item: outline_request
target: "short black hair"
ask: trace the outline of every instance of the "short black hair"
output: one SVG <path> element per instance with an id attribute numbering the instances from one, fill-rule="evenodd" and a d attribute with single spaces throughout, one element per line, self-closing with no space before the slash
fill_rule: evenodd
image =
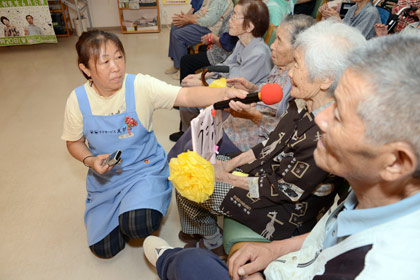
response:
<path id="1" fill-rule="evenodd" d="M 31 17 L 33 20 L 33 16 L 31 15 L 26 15 L 25 20 L 27 17 Z"/>
<path id="2" fill-rule="evenodd" d="M 3 21 L 6 20 L 10 21 L 7 17 L 3 16 L 1 17 L 0 18 L 1 23 L 3 23 L 5 25 Z"/>

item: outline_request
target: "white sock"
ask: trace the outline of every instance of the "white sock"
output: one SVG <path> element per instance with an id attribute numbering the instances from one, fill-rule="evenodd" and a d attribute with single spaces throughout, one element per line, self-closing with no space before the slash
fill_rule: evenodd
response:
<path id="1" fill-rule="evenodd" d="M 217 230 L 215 234 L 208 236 L 204 236 L 203 241 L 204 245 L 209 249 L 211 250 L 221 246 L 223 243 L 223 236 L 220 232 L 219 228 L 217 228 Z"/>

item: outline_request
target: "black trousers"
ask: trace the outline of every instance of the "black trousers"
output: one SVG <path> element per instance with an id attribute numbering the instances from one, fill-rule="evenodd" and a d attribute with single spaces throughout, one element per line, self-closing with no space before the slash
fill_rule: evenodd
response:
<path id="1" fill-rule="evenodd" d="M 295 5 L 294 10 L 294 14 L 305 14 L 311 16 L 315 6 L 316 2 L 315 0 L 312 0 L 308 2 Z"/>
<path id="2" fill-rule="evenodd" d="M 194 74 L 196 70 L 198 70 L 204 67 L 209 66 L 211 65 L 207 57 L 207 52 L 199 52 L 201 53 L 186 55 L 181 58 L 180 65 L 180 84 L 184 78 L 190 74 Z"/>

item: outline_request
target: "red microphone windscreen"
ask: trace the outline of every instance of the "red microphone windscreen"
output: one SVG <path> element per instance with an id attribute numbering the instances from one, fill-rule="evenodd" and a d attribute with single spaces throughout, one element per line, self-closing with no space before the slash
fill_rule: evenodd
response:
<path id="1" fill-rule="evenodd" d="M 275 104 L 281 101 L 283 97 L 283 92 L 282 88 L 279 84 L 275 83 L 268 83 L 264 85 L 263 85 L 260 91 L 261 95 L 261 99 L 265 104 L 270 105 Z"/>

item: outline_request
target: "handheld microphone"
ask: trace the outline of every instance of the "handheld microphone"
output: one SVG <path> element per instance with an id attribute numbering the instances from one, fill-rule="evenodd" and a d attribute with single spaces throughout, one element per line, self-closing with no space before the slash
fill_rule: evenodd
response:
<path id="1" fill-rule="evenodd" d="M 275 83 L 268 83 L 261 87 L 260 92 L 256 92 L 248 94 L 244 99 L 238 98 L 234 98 L 218 102 L 213 105 L 214 109 L 222 109 L 229 108 L 229 103 L 231 100 L 235 101 L 239 101 L 246 104 L 250 104 L 256 102 L 263 101 L 264 104 L 271 105 L 277 103 L 281 101 L 283 97 L 283 93 L 282 89 L 280 85 Z"/>

